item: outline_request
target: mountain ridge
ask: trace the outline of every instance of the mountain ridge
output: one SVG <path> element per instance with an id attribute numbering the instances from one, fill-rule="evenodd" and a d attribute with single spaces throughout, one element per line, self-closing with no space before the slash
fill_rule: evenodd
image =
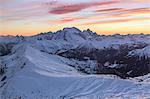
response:
<path id="1" fill-rule="evenodd" d="M 76 99 L 80 99 L 84 98 L 89 99 L 109 98 L 113 97 L 114 98 L 120 97 L 130 98 L 130 96 L 137 98 L 140 94 L 145 95 L 142 97 L 149 97 L 150 93 L 149 87 L 150 59 L 149 53 L 150 41 L 150 35 L 142 35 L 144 34 L 136 35 L 120 35 L 106 36 L 98 35 L 89 30 L 81 31 L 75 28 L 65 28 L 65 29 L 58 31 L 54 33 L 51 32 L 43 34 L 32 36 L 10 36 L 0 37 L 0 98 L 3 99 L 23 98 L 28 99 L 35 99 L 33 98 L 42 99 L 59 99 L 63 98 L 67 99 L 71 98 Z M 139 89 L 137 92 L 137 88 Z M 139 83 L 140 85 L 136 84 Z"/>

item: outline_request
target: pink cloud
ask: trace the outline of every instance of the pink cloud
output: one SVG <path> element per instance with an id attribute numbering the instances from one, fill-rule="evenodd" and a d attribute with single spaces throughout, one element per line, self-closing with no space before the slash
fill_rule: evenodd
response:
<path id="1" fill-rule="evenodd" d="M 133 9 L 129 8 L 131 9 L 127 8 L 117 8 L 103 9 L 99 9 L 94 12 L 100 13 L 107 14 L 107 13 L 111 15 L 110 16 L 118 17 L 118 16 L 122 17 L 123 15 L 125 17 L 130 16 L 134 14 L 138 14 L 149 13 L 150 15 L 150 8 L 147 7 L 143 8 L 131 8 Z"/>
<path id="2" fill-rule="evenodd" d="M 104 24 L 117 23 L 122 23 L 134 21 L 141 21 L 146 20 L 150 20 L 150 18 L 129 18 L 127 19 L 122 19 L 110 20 L 102 21 L 92 22 L 81 24 L 84 25 L 91 25 L 100 24 Z"/>
<path id="3" fill-rule="evenodd" d="M 108 5 L 113 4 L 119 2 L 117 1 L 109 1 L 105 2 L 88 2 L 82 3 L 78 4 L 80 3 L 77 4 L 63 5 L 56 7 L 52 8 L 49 12 L 49 13 L 54 14 L 64 14 L 68 13 L 77 12 L 87 8 L 97 6 L 104 5 Z"/>
<path id="4" fill-rule="evenodd" d="M 88 18 L 85 17 L 65 17 L 59 20 L 55 20 L 51 21 L 53 20 L 49 21 L 48 22 L 48 23 L 55 24 L 61 24 L 70 22 L 75 21 L 86 19 Z"/>

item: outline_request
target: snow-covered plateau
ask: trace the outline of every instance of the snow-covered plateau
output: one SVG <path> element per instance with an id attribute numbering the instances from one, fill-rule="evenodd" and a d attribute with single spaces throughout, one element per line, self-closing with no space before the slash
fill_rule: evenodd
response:
<path id="1" fill-rule="evenodd" d="M 90 29 L 82 31 L 74 27 L 70 28 L 65 28 L 62 30 L 56 32 L 52 32 L 42 33 L 37 35 L 31 36 L 0 36 L 0 99 L 150 99 L 150 35 L 148 34 L 118 35 L 120 34 L 106 36 L 102 35 L 98 35 L 89 30 Z"/>

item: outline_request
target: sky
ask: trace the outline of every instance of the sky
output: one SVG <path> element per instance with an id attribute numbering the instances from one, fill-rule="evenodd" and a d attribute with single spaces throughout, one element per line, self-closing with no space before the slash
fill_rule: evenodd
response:
<path id="1" fill-rule="evenodd" d="M 42 32 L 55 31 L 62 29 L 65 27 L 76 27 L 82 30 L 89 29 L 99 34 L 103 34 L 107 35 L 119 33 L 122 34 L 134 34 L 141 33 L 150 34 L 150 0 L 0 0 L 0 35 L 26 35 L 24 36 L 34 35 Z"/>

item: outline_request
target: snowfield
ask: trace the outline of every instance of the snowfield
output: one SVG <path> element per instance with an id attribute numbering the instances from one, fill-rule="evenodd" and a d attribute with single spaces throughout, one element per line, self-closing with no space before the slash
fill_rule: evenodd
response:
<path id="1" fill-rule="evenodd" d="M 67 43 L 70 41 L 57 42 L 56 39 L 61 38 L 63 34 L 59 33 L 54 40 L 49 40 L 45 39 L 41 41 L 34 40 L 39 37 L 46 38 L 42 35 L 33 36 L 32 38 L 28 37 L 25 41 L 20 40 L 14 41 L 14 38 L 10 41 L 18 44 L 12 48 L 10 54 L 0 57 L 0 64 L 4 64 L 7 66 L 7 70 L 5 74 L 0 77 L 0 99 L 150 99 L 150 74 L 143 76 L 133 78 L 125 79 L 121 79 L 120 77 L 113 75 L 96 75 L 94 74 L 88 75 L 79 71 L 75 68 L 67 64 L 67 63 L 73 62 L 69 59 L 58 55 L 54 53 L 59 53 L 69 49 L 75 48 L 76 46 L 81 44 L 86 41 L 82 38 L 76 37 L 76 43 L 72 41 L 73 42 Z M 91 41 L 87 45 L 81 45 L 88 47 L 90 51 L 94 47 L 99 48 L 99 49 L 110 45 L 111 42 L 111 45 L 115 43 L 124 44 L 125 41 L 132 42 L 127 39 L 127 40 L 122 40 L 118 41 L 113 38 L 115 37 L 110 37 L 110 38 L 106 38 L 106 41 L 111 38 L 112 41 L 110 41 L 104 44 L 101 43 L 105 41 L 104 39 L 99 45 L 98 42 L 91 48 Z M 149 46 L 134 52 L 129 53 L 133 54 L 146 55 L 149 50 Z M 80 32 L 82 31 L 72 29 L 72 32 Z M 89 34 L 88 39 L 93 39 L 90 33 Z M 71 40 L 71 38 L 66 38 L 66 40 Z M 142 42 L 147 42 L 140 38 Z M 49 37 L 49 39 L 55 38 L 54 37 Z M 148 40 L 150 37 L 145 38 Z M 97 38 L 100 40 L 103 38 Z M 113 47 L 117 48 L 117 46 L 113 46 Z M 73 35 L 70 36 L 73 38 Z M 136 41 L 139 42 L 139 39 Z M 94 35 L 96 34 L 91 34 Z M 119 38 L 120 40 L 120 35 Z M 93 64 L 95 63 L 90 63 Z"/>
<path id="2" fill-rule="evenodd" d="M 72 99 L 70 98 L 79 99 L 83 99 L 111 98 L 131 98 L 131 97 L 136 99 L 141 97 L 142 98 L 148 98 L 150 95 L 150 82 L 145 83 L 141 83 L 135 80 L 123 80 L 114 76 L 110 77 L 110 76 L 103 75 L 99 76 L 95 75 L 87 75 L 79 73 L 73 68 L 62 63 L 63 58 L 53 55 L 48 55 L 37 50 L 31 47 L 27 47 L 27 48 L 24 54 L 28 61 L 28 63 L 24 69 L 20 70 L 16 73 L 13 76 L 8 82 L 4 89 L 2 90 L 1 97 L 3 99 L 12 99 L 21 97 L 21 99 L 60 99 Z"/>

